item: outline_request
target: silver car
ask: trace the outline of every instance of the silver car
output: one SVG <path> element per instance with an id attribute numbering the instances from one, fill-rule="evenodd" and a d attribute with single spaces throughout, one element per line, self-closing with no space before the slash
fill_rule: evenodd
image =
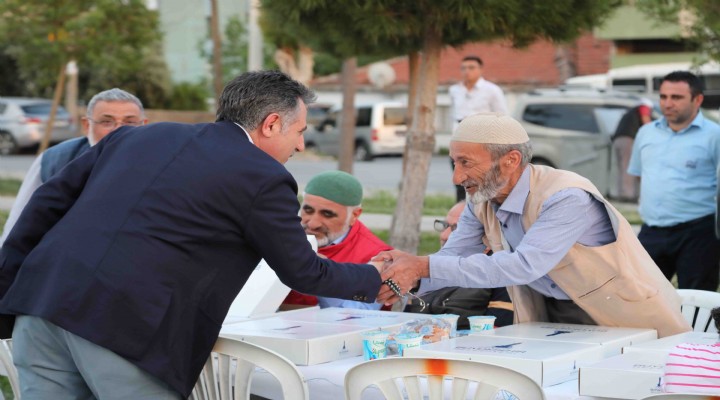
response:
<path id="1" fill-rule="evenodd" d="M 0 154 L 4 155 L 17 152 L 21 148 L 37 145 L 41 140 L 45 131 L 50 112 L 52 102 L 46 99 L 34 98 L 0 97 Z M 51 138 L 51 143 L 56 143 L 77 136 L 76 128 L 70 115 L 64 108 L 58 106 Z"/>
<path id="2" fill-rule="evenodd" d="M 643 100 L 639 96 L 622 92 L 609 92 L 587 89 L 543 89 L 530 92 L 520 97 L 515 110 L 514 117 L 521 122 L 527 131 L 533 147 L 533 163 L 573 171 L 591 180 L 602 194 L 613 196 L 612 183 L 617 172 L 611 145 L 612 137 L 622 116 L 631 108 L 638 105 Z"/>

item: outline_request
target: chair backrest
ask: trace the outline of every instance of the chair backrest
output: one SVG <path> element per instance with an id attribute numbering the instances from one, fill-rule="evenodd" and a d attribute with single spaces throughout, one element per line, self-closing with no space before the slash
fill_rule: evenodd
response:
<path id="1" fill-rule="evenodd" d="M 660 394 L 647 397 L 642 400 L 711 400 L 718 398 L 715 396 L 711 396 L 699 394 L 676 394 L 669 393 L 665 394 Z"/>
<path id="2" fill-rule="evenodd" d="M 692 326 L 694 331 L 701 332 L 718 332 L 713 321 L 710 313 L 713 308 L 720 307 L 720 293 L 701 290 L 687 289 L 677 289 L 677 292 L 681 298 L 681 311 L 686 320 Z"/>
<path id="3" fill-rule="evenodd" d="M 249 399 L 252 374 L 256 366 L 265 370 L 277 378 L 282 388 L 284 400 L 304 400 L 309 399 L 307 384 L 297 367 L 285 357 L 270 350 L 250 343 L 219 337 L 204 367 L 189 399 L 194 400 L 242 400 Z"/>
<path id="4" fill-rule="evenodd" d="M 17 370 L 13 362 L 12 351 L 12 339 L 2 339 L 0 342 L 0 362 L 5 369 L 15 400 L 20 399 L 20 391 Z"/>
<path id="5" fill-rule="evenodd" d="M 388 400 L 404 399 L 403 391 L 409 400 L 420 400 L 424 399 L 437 400 L 445 399 L 445 390 L 449 389 L 448 393 L 453 400 L 470 398 L 478 400 L 485 399 L 510 398 L 522 400 L 544 400 L 545 396 L 541 387 L 530 378 L 520 373 L 500 366 L 473 361 L 402 357 L 374 360 L 352 367 L 347 373 L 345 379 L 345 392 L 347 400 L 360 400 L 364 389 L 371 385 L 376 385 Z M 423 377 L 427 380 L 427 394 L 423 393 Z M 511 393 L 516 397 L 511 397 L 507 393 Z"/>

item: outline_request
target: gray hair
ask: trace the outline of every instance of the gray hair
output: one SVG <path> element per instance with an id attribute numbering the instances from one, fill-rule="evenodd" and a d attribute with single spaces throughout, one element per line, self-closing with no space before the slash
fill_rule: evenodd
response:
<path id="1" fill-rule="evenodd" d="M 492 161 L 497 161 L 501 157 L 513 150 L 516 150 L 520 152 L 522 156 L 521 163 L 521 167 L 525 166 L 529 163 L 532 158 L 532 147 L 530 141 L 518 144 L 485 144 L 485 148 L 491 153 Z"/>
<path id="2" fill-rule="evenodd" d="M 302 100 L 306 105 L 314 102 L 316 97 L 313 91 L 279 71 L 255 71 L 241 74 L 225 86 L 218 102 L 216 121 L 229 121 L 237 123 L 249 132 L 254 131 L 270 113 L 279 113 L 287 122 L 296 120 L 299 105 L 298 100 Z"/>
<path id="3" fill-rule="evenodd" d="M 88 104 L 86 112 L 86 117 L 92 117 L 92 113 L 96 104 L 101 101 L 110 102 L 130 102 L 137 105 L 142 115 L 144 115 L 144 108 L 141 101 L 134 95 L 118 88 L 111 89 L 100 92 L 93 96 Z"/>

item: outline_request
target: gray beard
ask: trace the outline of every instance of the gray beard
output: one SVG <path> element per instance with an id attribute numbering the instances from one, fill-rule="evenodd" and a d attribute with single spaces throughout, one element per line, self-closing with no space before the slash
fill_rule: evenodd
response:
<path id="1" fill-rule="evenodd" d="M 482 178 L 477 187 L 477 191 L 468 197 L 471 203 L 478 204 L 489 201 L 497 197 L 499 192 L 509 181 L 501 179 L 499 164 L 494 162 L 492 167 Z"/>

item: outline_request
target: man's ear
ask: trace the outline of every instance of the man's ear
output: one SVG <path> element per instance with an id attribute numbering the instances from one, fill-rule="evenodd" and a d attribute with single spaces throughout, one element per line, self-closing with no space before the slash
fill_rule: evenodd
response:
<path id="1" fill-rule="evenodd" d="M 80 119 L 84 135 L 88 136 L 89 134 L 89 118 L 87 117 L 81 117 L 81 119 Z"/>
<path id="2" fill-rule="evenodd" d="M 279 133 L 281 125 L 280 117 L 278 113 L 271 113 L 264 119 L 261 125 L 261 135 L 268 138 L 272 136 L 273 131 L 277 130 Z"/>
<path id="3" fill-rule="evenodd" d="M 352 216 L 349 222 L 349 224 L 351 227 L 360 216 L 362 212 L 363 211 L 361 207 L 356 207 L 352 212 Z"/>

